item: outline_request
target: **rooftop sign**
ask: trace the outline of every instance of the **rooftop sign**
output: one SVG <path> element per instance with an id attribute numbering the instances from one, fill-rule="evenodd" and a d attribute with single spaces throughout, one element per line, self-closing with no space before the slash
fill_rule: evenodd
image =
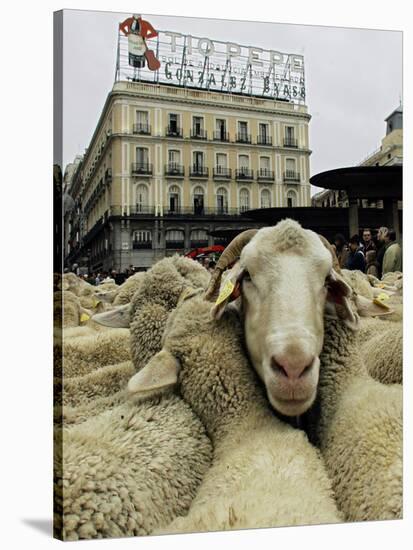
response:
<path id="1" fill-rule="evenodd" d="M 169 31 L 156 30 L 139 16 L 134 16 L 120 24 L 119 29 L 116 80 L 145 81 L 199 89 L 258 96 L 273 99 L 279 99 L 299 103 L 305 103 L 304 57 L 300 55 L 226 42 Z"/>

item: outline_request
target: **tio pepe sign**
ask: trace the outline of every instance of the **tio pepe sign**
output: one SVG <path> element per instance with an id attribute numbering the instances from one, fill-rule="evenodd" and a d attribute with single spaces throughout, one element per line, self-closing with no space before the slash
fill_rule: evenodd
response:
<path id="1" fill-rule="evenodd" d="M 118 79 L 123 79 L 164 83 L 187 87 L 260 96 L 303 103 L 305 98 L 304 59 L 302 55 L 292 54 L 250 46 L 245 46 L 232 42 L 225 42 L 169 31 L 156 31 L 156 37 L 147 41 L 159 61 L 159 70 L 151 71 L 149 67 L 136 68 L 129 64 L 127 48 L 124 37 L 120 35 L 118 54 Z"/>

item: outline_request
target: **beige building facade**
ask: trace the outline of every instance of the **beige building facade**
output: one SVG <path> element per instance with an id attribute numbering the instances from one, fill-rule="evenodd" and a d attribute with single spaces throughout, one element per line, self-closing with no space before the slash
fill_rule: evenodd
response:
<path id="1" fill-rule="evenodd" d="M 224 92 L 191 89 L 168 85 L 121 81 L 115 83 L 107 99 L 90 144 L 70 181 L 69 192 L 76 205 L 68 215 L 65 241 L 67 265 L 87 256 L 90 269 L 123 269 L 131 264 L 138 268 L 148 268 L 159 258 L 176 251 L 183 253 L 194 247 L 213 244 L 217 242 L 209 233 L 215 229 L 254 226 L 244 214 L 251 209 L 284 206 L 310 206 L 310 183 L 308 123 L 310 119 L 306 106 L 290 102 Z"/>

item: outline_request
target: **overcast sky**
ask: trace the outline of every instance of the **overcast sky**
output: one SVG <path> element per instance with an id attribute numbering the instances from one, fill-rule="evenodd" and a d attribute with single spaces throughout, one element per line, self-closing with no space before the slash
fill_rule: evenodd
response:
<path id="1" fill-rule="evenodd" d="M 310 124 L 310 175 L 330 169 L 358 164 L 365 157 L 379 146 L 385 131 L 384 119 L 398 106 L 402 91 L 402 32 L 392 31 L 248 22 L 200 18 L 191 18 L 142 14 L 155 28 L 268 49 L 304 55 L 307 101 L 308 110 L 312 117 Z M 115 73 L 117 38 L 117 24 L 131 14 L 108 12 L 65 10 L 64 14 L 63 153 L 63 165 L 73 161 L 76 154 L 82 154 L 88 145 L 108 94 L 113 85 Z"/>

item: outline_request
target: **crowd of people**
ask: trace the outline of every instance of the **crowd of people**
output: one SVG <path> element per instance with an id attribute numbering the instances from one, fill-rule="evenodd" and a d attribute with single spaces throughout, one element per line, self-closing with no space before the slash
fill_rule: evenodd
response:
<path id="1" fill-rule="evenodd" d="M 386 227 L 381 227 L 374 232 L 368 228 L 364 229 L 361 237 L 357 234 L 352 236 L 348 242 L 342 234 L 336 234 L 333 245 L 336 251 L 340 267 L 351 270 L 359 270 L 363 272 L 381 278 L 386 272 L 402 271 L 402 250 L 400 245 L 397 241 L 395 231 Z M 129 267 L 122 271 L 115 270 L 94 272 L 86 274 L 77 273 L 79 276 L 89 283 L 96 286 L 103 282 L 114 280 L 117 285 L 121 285 L 128 278 L 137 271 L 131 264 Z M 201 255 L 194 259 L 212 273 L 216 265 L 215 256 Z"/>
<path id="2" fill-rule="evenodd" d="M 367 274 L 370 274 L 380 278 L 387 272 L 402 271 L 402 250 L 400 245 L 396 239 L 396 232 L 392 229 L 385 227 L 380 227 L 374 234 L 371 229 L 367 228 L 363 230 L 361 239 L 358 234 L 352 236 L 347 244 L 343 234 L 337 234 L 334 239 L 334 243 L 340 267 L 352 270 L 359 270 Z"/>

